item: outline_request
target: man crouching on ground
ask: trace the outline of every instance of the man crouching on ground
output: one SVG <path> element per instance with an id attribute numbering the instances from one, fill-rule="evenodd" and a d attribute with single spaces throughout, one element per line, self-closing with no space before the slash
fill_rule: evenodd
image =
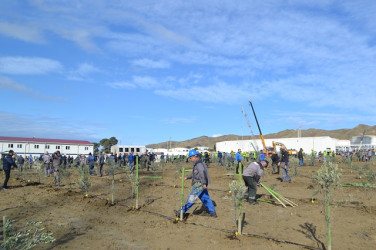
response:
<path id="1" fill-rule="evenodd" d="M 257 186 L 260 185 L 260 180 L 264 170 L 268 165 L 269 162 L 267 160 L 263 160 L 260 162 L 253 162 L 250 164 L 248 166 L 243 172 L 243 179 L 245 183 L 248 188 L 248 191 L 249 201 L 251 205 L 255 205 L 259 203 L 256 200 L 256 198 Z"/>
<path id="2" fill-rule="evenodd" d="M 209 211 L 206 215 L 212 217 L 217 217 L 214 205 L 208 193 L 207 187 L 210 182 L 208 172 L 205 164 L 201 160 L 199 154 L 196 150 L 190 150 L 188 155 L 189 159 L 193 164 L 193 170 L 191 175 L 185 177 L 185 180 L 192 179 L 192 184 L 193 188 L 188 198 L 187 202 L 183 207 L 183 214 L 187 212 L 194 204 L 197 198 L 198 197 Z M 179 216 L 181 210 L 175 211 L 176 216 Z"/>

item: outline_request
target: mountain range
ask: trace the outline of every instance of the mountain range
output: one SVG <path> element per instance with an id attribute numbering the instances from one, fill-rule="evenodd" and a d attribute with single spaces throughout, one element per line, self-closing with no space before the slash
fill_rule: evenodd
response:
<path id="1" fill-rule="evenodd" d="M 168 141 L 154 144 L 146 145 L 147 148 L 175 148 L 180 147 L 187 148 L 202 147 L 206 147 L 213 148 L 216 143 L 222 141 L 240 140 L 245 139 L 243 140 L 251 139 L 251 136 L 247 136 L 231 135 L 232 134 L 214 137 L 203 136 L 183 141 Z M 365 135 L 376 135 L 376 125 L 372 126 L 361 124 L 351 129 L 324 130 L 318 129 L 314 129 L 312 128 L 300 131 L 302 137 L 310 137 L 329 136 L 333 138 L 345 140 L 349 140 L 354 136 L 362 136 L 365 131 Z M 273 133 L 264 135 L 264 139 L 281 138 L 293 138 L 298 137 L 298 130 L 289 129 L 288 130 L 284 130 L 277 133 Z M 254 139 L 259 139 L 259 136 L 255 136 Z"/>

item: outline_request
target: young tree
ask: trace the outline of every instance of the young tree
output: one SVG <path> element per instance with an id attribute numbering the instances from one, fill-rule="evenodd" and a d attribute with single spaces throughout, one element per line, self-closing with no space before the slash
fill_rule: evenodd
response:
<path id="1" fill-rule="evenodd" d="M 327 164 L 323 164 L 317 172 L 316 176 L 313 178 L 313 182 L 321 188 L 317 192 L 323 192 L 324 194 L 325 209 L 326 211 L 325 215 L 327 227 L 327 232 L 328 250 L 331 250 L 332 245 L 331 242 L 331 219 L 330 206 L 331 194 L 331 190 L 337 188 L 340 184 L 341 175 L 339 172 L 338 165 L 330 162 Z"/>

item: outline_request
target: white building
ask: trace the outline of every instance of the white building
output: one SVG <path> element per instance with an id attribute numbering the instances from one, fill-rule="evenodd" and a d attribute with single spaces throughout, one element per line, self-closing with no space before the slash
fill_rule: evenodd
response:
<path id="1" fill-rule="evenodd" d="M 126 153 L 127 154 L 134 152 L 134 154 L 136 154 L 140 155 L 146 152 L 147 150 L 145 146 L 135 145 L 115 145 L 111 147 L 111 153 L 117 154 L 121 153 L 122 155 Z"/>
<path id="2" fill-rule="evenodd" d="M 60 151 L 62 155 L 75 156 L 79 154 L 88 155 L 89 153 L 93 153 L 94 148 L 94 144 L 88 141 L 76 140 L 50 139 L 38 138 L 9 137 L 0 137 L 0 152 L 6 152 L 12 150 L 18 155 L 23 155 L 27 156 L 32 155 L 34 158 L 39 156 L 47 151 L 51 153 L 58 151 Z"/>
<path id="3" fill-rule="evenodd" d="M 272 147 L 272 142 L 278 142 L 282 143 L 289 149 L 294 149 L 298 151 L 301 147 L 305 153 L 309 153 L 313 149 L 317 152 L 321 151 L 330 150 L 335 150 L 340 147 L 350 147 L 350 140 L 340 140 L 326 136 L 321 137 L 310 137 L 288 138 L 265 139 L 265 143 L 267 147 Z M 247 140 L 225 141 L 216 143 L 216 147 L 217 151 L 228 152 L 234 151 L 235 153 L 239 148 L 243 151 L 254 151 L 252 144 L 256 144 L 256 148 L 263 149 L 262 141 L 259 139 L 255 140 Z"/>
<path id="4" fill-rule="evenodd" d="M 365 135 L 364 137 L 362 136 L 355 136 L 351 138 L 350 143 L 351 148 L 356 150 L 360 148 L 365 149 L 376 149 L 376 136 L 372 135 Z"/>

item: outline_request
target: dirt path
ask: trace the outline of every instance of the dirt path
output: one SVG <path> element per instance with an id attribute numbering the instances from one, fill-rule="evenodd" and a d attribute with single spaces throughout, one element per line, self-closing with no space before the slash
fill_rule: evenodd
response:
<path id="1" fill-rule="evenodd" d="M 39 249 L 199 249 L 303 249 L 303 245 L 321 249 L 323 241 L 326 245 L 325 224 L 322 204 L 319 199 L 312 203 L 313 190 L 310 176 L 319 167 L 300 167 L 298 176 L 292 176 L 294 183 L 281 183 L 276 175 L 270 174 L 272 169 L 268 169 L 269 174 L 263 178 L 262 182 L 297 203 L 298 207 L 283 207 L 275 204 L 261 203 L 256 206 L 244 205 L 245 218 L 244 233 L 249 235 L 233 237 L 236 230 L 234 211 L 228 185 L 234 177 L 225 175 L 230 172 L 214 164 L 209 168 L 212 184 L 208 187 L 211 198 L 216 202 L 218 218 L 211 218 L 191 214 L 185 223 L 181 222 L 176 223 L 173 210 L 180 206 L 180 180 L 176 172 L 178 167 L 168 164 L 158 173 L 151 173 L 141 169 L 140 198 L 141 210 L 134 210 L 135 200 L 131 197 L 131 186 L 124 174 L 116 174 L 115 206 L 110 206 L 107 200 L 110 196 L 111 177 L 90 177 L 91 187 L 86 198 L 74 183 L 78 180 L 77 170 L 69 179 L 62 180 L 63 187 L 53 187 L 53 177 L 42 178 L 42 185 L 29 185 L 38 179 L 36 174 L 23 174 L 16 180 L 17 170 L 13 171 L 9 184 L 12 188 L 8 190 L 0 190 L 0 216 L 6 215 L 16 220 L 16 226 L 21 226 L 30 221 L 41 221 L 46 229 L 54 234 L 56 241 L 48 245 L 38 246 Z M 376 244 L 376 206 L 375 189 L 347 188 L 335 191 L 332 209 L 333 216 L 332 231 L 333 249 L 373 249 Z M 344 182 L 360 182 L 346 165 L 342 164 Z M 262 187 L 257 191 L 263 198 L 268 199 L 268 193 Z M 163 175 L 163 179 L 145 179 L 141 177 L 151 175 Z M 0 173 L 0 181 L 4 179 L 4 174 Z M 190 212 L 202 205 L 198 203 Z M 190 188 L 190 181 L 185 184 Z M 371 167 L 375 170 L 375 162 Z M 187 188 L 185 196 L 190 192 Z M 270 238 L 281 240 L 277 242 Z"/>

